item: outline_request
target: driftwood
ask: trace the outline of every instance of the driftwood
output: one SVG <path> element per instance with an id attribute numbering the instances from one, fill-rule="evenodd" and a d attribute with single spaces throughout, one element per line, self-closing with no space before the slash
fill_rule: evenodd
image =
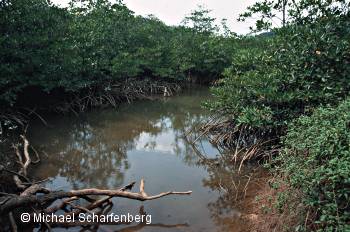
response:
<path id="1" fill-rule="evenodd" d="M 156 195 L 147 195 L 144 191 L 143 186 L 144 181 L 142 178 L 140 188 L 140 192 L 132 192 L 120 190 L 98 189 L 93 188 L 89 189 L 74 190 L 68 191 L 58 191 L 52 192 L 42 195 L 36 196 L 35 193 L 42 192 L 43 189 L 39 186 L 34 185 L 29 188 L 33 188 L 32 189 L 29 194 L 28 192 L 15 197 L 14 196 L 5 203 L 0 206 L 0 212 L 6 213 L 10 211 L 19 207 L 33 205 L 38 204 L 43 205 L 48 204 L 54 201 L 59 199 L 76 197 L 93 196 L 105 196 L 127 198 L 140 201 L 144 201 L 157 199 L 169 195 L 188 195 L 192 193 L 192 191 L 181 192 L 173 191 L 169 191 L 160 193 Z"/>
<path id="2" fill-rule="evenodd" d="M 27 176 L 27 170 L 32 161 L 28 151 L 29 145 L 29 143 L 27 139 L 22 135 L 21 134 L 21 138 L 23 139 L 23 151 L 24 159 L 23 159 L 18 147 L 18 145 L 15 145 L 13 146 L 15 150 L 17 158 L 18 158 L 18 162 L 21 166 L 21 170 L 20 170 L 19 174 L 21 174 L 25 176 Z"/>
<path id="3" fill-rule="evenodd" d="M 22 134 L 23 147 L 23 151 L 21 152 L 18 145 L 13 145 L 20 169 L 18 172 L 9 170 L 0 164 L 0 172 L 3 171 L 13 174 L 13 180 L 20 192 L 17 194 L 12 194 L 0 192 L 0 213 L 1 217 L 8 216 L 13 231 L 17 231 L 15 215 L 16 210 L 20 208 L 24 209 L 28 208 L 31 214 L 37 213 L 51 214 L 61 210 L 67 211 L 65 214 L 77 214 L 82 212 L 89 213 L 95 213 L 100 214 L 104 212 L 107 206 L 112 206 L 111 198 L 118 197 L 141 201 L 153 200 L 170 195 L 189 195 L 193 191 L 187 191 L 183 192 L 173 191 L 162 192 L 154 195 L 150 195 L 145 192 L 145 182 L 142 178 L 140 182 L 139 192 L 131 192 L 136 182 L 133 182 L 119 189 L 102 189 L 92 188 L 67 191 L 52 191 L 39 185 L 42 181 L 36 182 L 32 182 L 27 176 L 29 164 L 33 163 L 29 151 L 30 146 L 28 141 Z M 86 206 L 78 205 L 73 202 L 83 199 L 89 203 Z M 51 225 L 44 223 L 45 227 L 50 230 Z M 100 198 L 96 199 L 91 196 L 103 196 Z M 38 161 L 40 159 L 35 151 Z M 53 205 L 58 200 L 60 202 Z M 73 223 L 72 226 L 79 225 Z M 61 226 L 69 226 L 63 224 Z M 53 226 L 60 226 L 60 224 Z"/>

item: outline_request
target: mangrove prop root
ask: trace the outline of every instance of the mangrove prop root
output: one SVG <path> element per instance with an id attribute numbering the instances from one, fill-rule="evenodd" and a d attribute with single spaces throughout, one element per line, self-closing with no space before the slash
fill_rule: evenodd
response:
<path id="1" fill-rule="evenodd" d="M 232 161 L 239 164 L 239 170 L 240 170 L 244 162 L 252 160 L 265 159 L 270 158 L 279 151 L 279 146 L 276 137 L 275 132 L 263 129 L 264 128 L 254 128 L 244 125 L 237 125 L 223 113 L 218 113 L 202 122 L 201 125 L 188 131 L 185 136 L 187 141 L 194 146 L 202 137 L 206 137 L 209 141 L 223 153 L 228 153 L 232 154 Z"/>
<path id="2" fill-rule="evenodd" d="M 58 112 L 72 112 L 76 114 L 83 112 L 91 108 L 108 105 L 115 107 L 121 102 L 127 101 L 128 103 L 138 99 L 151 99 L 155 96 L 161 96 L 168 97 L 181 90 L 180 84 L 157 80 L 145 79 L 141 80 L 134 78 L 129 78 L 124 81 L 118 82 L 111 82 L 106 84 L 106 88 L 102 89 L 99 87 L 94 87 L 88 88 L 81 92 L 73 95 L 62 105 L 59 105 L 55 107 Z"/>

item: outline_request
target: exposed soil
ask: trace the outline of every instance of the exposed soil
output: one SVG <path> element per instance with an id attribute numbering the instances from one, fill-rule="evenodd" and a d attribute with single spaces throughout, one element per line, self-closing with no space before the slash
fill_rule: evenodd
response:
<path id="1" fill-rule="evenodd" d="M 271 187 L 271 183 L 275 181 L 274 177 L 267 175 L 269 176 L 262 177 L 263 181 L 261 181 L 262 185 L 254 191 L 251 192 L 249 196 L 245 199 L 245 213 L 240 217 L 247 221 L 247 231 L 254 232 L 270 232 L 268 231 L 283 232 L 294 231 L 294 227 L 300 220 L 301 210 L 301 206 L 297 207 L 298 210 L 296 210 L 293 212 L 285 206 L 280 210 L 277 209 L 278 197 L 279 194 L 288 191 L 287 186 L 281 186 L 277 189 Z"/>

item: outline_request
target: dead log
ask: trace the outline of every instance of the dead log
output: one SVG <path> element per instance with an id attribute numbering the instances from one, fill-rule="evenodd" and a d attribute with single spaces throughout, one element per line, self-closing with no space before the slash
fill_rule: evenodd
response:
<path id="1" fill-rule="evenodd" d="M 8 217 L 13 232 L 17 232 L 17 227 L 15 215 L 16 210 L 20 208 L 24 209 L 27 208 L 30 214 L 38 213 L 49 214 L 53 214 L 60 210 L 64 210 L 68 214 L 78 214 L 82 212 L 91 213 L 103 214 L 110 210 L 113 206 L 111 199 L 115 197 L 127 198 L 133 200 L 144 201 L 153 200 L 170 195 L 190 195 L 192 191 L 181 192 L 173 191 L 162 192 L 154 195 L 148 195 L 145 191 L 145 182 L 141 178 L 139 192 L 133 192 L 131 191 L 136 182 L 133 182 L 117 190 L 92 188 L 67 191 L 52 191 L 41 186 L 40 183 L 44 181 L 32 182 L 27 176 L 29 166 L 33 162 L 29 153 L 29 142 L 22 134 L 23 146 L 23 152 L 21 152 L 18 145 L 13 145 L 18 162 L 20 165 L 20 170 L 17 172 L 6 169 L 3 165 L 0 165 L 0 172 L 3 171 L 13 174 L 13 178 L 19 192 L 16 194 L 5 193 L 0 192 L 0 217 Z M 51 226 L 71 226 L 67 224 L 61 224 L 54 225 L 44 222 L 42 226 L 44 226 L 50 230 Z M 82 206 L 73 201 L 83 199 L 88 202 L 87 206 Z M 36 155 L 38 163 L 40 158 L 37 152 L 32 148 Z M 56 200 L 61 200 L 59 204 L 51 206 Z M 91 196 L 104 196 L 99 199 L 95 199 Z M 72 226 L 79 225 L 73 223 Z"/>
<path id="2" fill-rule="evenodd" d="M 60 191 L 52 192 L 42 195 L 24 195 L 14 196 L 10 199 L 0 206 L 0 213 L 8 213 L 13 210 L 20 207 L 34 205 L 38 204 L 41 205 L 45 205 L 50 204 L 54 201 L 59 199 L 75 197 L 94 196 L 105 196 L 126 198 L 140 201 L 144 201 L 153 200 L 169 195 L 188 195 L 192 193 L 192 191 L 180 192 L 174 191 L 170 191 L 164 192 L 154 195 L 147 195 L 144 191 L 144 181 L 142 178 L 140 186 L 140 192 L 132 192 L 119 190 L 99 189 L 94 188 L 88 189 L 75 190 L 67 191 Z"/>
<path id="3" fill-rule="evenodd" d="M 29 142 L 28 141 L 25 137 L 26 136 L 21 135 L 21 137 L 23 140 L 23 153 L 25 158 L 25 162 L 23 164 L 23 171 L 22 171 L 24 176 L 27 176 L 27 170 L 31 162 L 31 160 L 28 150 L 29 146 Z"/>
<path id="4" fill-rule="evenodd" d="M 110 199 L 114 197 L 110 196 L 107 196 L 96 200 L 86 196 L 83 197 L 83 198 L 91 203 L 89 205 L 85 207 L 85 209 L 90 210 L 92 210 L 96 208 L 101 207 L 107 202 L 111 203 L 111 201 Z M 44 213 L 50 214 L 48 213 L 53 213 L 59 210 L 60 209 L 64 208 L 66 204 L 72 202 L 72 201 L 80 199 L 81 198 L 76 197 L 72 197 L 64 200 L 58 205 L 46 209 L 45 208 Z M 132 190 L 133 187 L 136 183 L 137 182 L 133 182 L 119 189 L 121 191 Z M 82 211 L 80 210 L 75 210 L 69 213 L 70 214 L 78 214 Z"/>

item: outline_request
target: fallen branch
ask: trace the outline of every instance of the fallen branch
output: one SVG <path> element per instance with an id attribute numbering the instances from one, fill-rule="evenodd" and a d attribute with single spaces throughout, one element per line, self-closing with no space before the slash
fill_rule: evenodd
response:
<path id="1" fill-rule="evenodd" d="M 21 158 L 21 161 L 22 169 L 20 173 L 21 173 L 25 176 L 27 176 L 27 170 L 31 162 L 31 159 L 28 151 L 29 143 L 27 139 L 26 140 L 25 136 L 21 135 L 21 137 L 23 140 L 24 145 L 23 146 L 23 152 L 25 159 L 24 163 Z"/>
<path id="2" fill-rule="evenodd" d="M 9 170 L 0 164 L 0 172 L 3 171 L 13 174 L 13 179 L 18 188 L 16 194 L 0 192 L 0 217 L 9 217 L 9 223 L 13 231 L 17 231 L 17 226 L 16 222 L 20 221 L 15 217 L 17 209 L 27 209 L 30 214 L 38 213 L 49 214 L 55 214 L 60 210 L 64 210 L 65 214 L 92 213 L 103 214 L 110 210 L 113 206 L 111 199 L 115 197 L 126 198 L 134 200 L 143 201 L 153 200 L 170 195 L 190 195 L 192 191 L 181 192 L 173 191 L 162 192 L 154 195 L 147 194 L 145 190 L 145 181 L 141 178 L 139 192 L 131 192 L 136 182 L 133 182 L 119 189 L 103 189 L 91 188 L 66 191 L 52 191 L 39 185 L 42 181 L 36 182 L 32 181 L 27 177 L 28 169 L 31 163 L 34 163 L 31 158 L 29 151 L 29 141 L 22 134 L 23 148 L 22 153 L 19 148 L 19 144 L 13 146 L 17 160 L 21 169 L 17 172 Z M 81 199 L 85 199 L 88 203 L 84 206 L 76 202 Z M 49 229 L 53 225 L 44 222 L 43 226 Z M 38 153 L 32 148 L 37 158 L 36 160 L 41 161 Z M 92 196 L 104 196 L 97 200 Z M 51 205 L 58 200 L 61 202 L 52 206 Z"/>
<path id="3" fill-rule="evenodd" d="M 30 181 L 27 177 L 27 170 L 30 164 L 33 163 L 30 156 L 29 151 L 29 143 L 25 136 L 21 134 L 20 138 L 21 137 L 23 141 L 23 153 L 24 157 L 22 157 L 22 155 L 19 149 L 18 145 L 12 145 L 15 151 L 15 153 L 17 157 L 17 162 L 20 164 L 21 168 L 19 172 L 10 171 L 6 169 L 2 166 L 1 165 L 0 170 L 4 169 L 6 171 L 15 174 L 14 179 L 14 180 L 16 184 L 19 188 L 23 188 L 22 184 L 19 178 L 17 177 L 21 177 L 23 178 L 28 182 Z M 37 159 L 35 162 L 36 163 L 40 161 L 40 158 L 36 151 L 35 151 Z"/>
<path id="4" fill-rule="evenodd" d="M 107 189 L 105 190 L 92 188 L 90 189 L 86 189 L 67 191 L 63 191 L 51 192 L 47 194 L 38 196 L 34 195 L 17 196 L 12 198 L 2 205 L 0 207 L 0 212 L 5 213 L 9 212 L 19 207 L 26 206 L 34 204 L 38 204 L 43 205 L 49 204 L 56 200 L 60 199 L 74 197 L 93 196 L 106 196 L 126 198 L 135 200 L 144 201 L 152 200 L 160 198 L 169 195 L 188 195 L 192 193 L 192 191 L 181 192 L 173 191 L 164 192 L 154 195 L 149 196 L 145 193 L 143 188 L 140 188 L 140 193 L 118 190 L 111 190 Z M 144 185 L 144 181 L 142 178 L 140 186 Z"/>
<path id="5" fill-rule="evenodd" d="M 90 210 L 92 210 L 99 207 L 102 207 L 106 202 L 111 203 L 111 198 L 113 198 L 113 196 L 109 196 L 101 198 L 102 199 L 95 200 L 89 197 L 85 196 L 83 198 L 91 203 L 87 207 L 86 205 L 85 209 Z M 47 210 L 43 211 L 46 213 L 51 213 L 55 212 L 60 209 L 62 209 L 64 206 L 72 201 L 80 199 L 77 197 L 72 197 L 61 202 L 61 204 L 55 207 L 52 208 L 51 207 L 49 212 Z M 121 191 L 131 190 L 136 183 L 137 182 L 133 182 L 119 189 Z M 81 210 L 75 210 L 69 213 L 70 214 L 78 214 L 83 211 Z"/>

